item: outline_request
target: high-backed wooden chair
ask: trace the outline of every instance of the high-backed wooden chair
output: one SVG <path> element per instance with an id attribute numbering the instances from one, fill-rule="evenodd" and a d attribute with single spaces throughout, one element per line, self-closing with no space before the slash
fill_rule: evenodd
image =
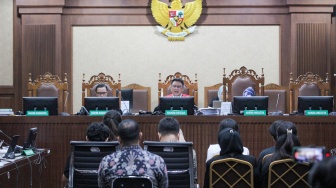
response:
<path id="1" fill-rule="evenodd" d="M 289 113 L 289 106 L 288 87 L 286 86 L 282 86 L 272 83 L 268 84 L 267 83 L 264 87 L 264 95 L 269 97 L 268 106 L 268 111 L 271 112 L 282 111 L 282 113 Z"/>
<path id="2" fill-rule="evenodd" d="M 132 111 L 134 112 L 138 112 L 140 110 L 151 111 L 151 87 L 147 87 L 139 85 L 139 84 L 134 83 L 126 86 L 122 87 L 122 89 L 133 89 L 133 107 Z"/>
<path id="3" fill-rule="evenodd" d="M 29 73 L 28 84 L 28 96 L 31 97 L 57 97 L 58 99 L 58 113 L 65 112 L 66 112 L 67 103 L 68 91 L 67 75 L 65 72 L 64 77 L 64 81 L 63 81 L 56 75 L 52 75 L 52 74 L 48 72 L 43 75 L 40 75 L 33 81 L 32 82 L 31 73 Z"/>
<path id="4" fill-rule="evenodd" d="M 158 88 L 158 101 L 160 97 L 165 96 L 169 94 L 171 94 L 170 85 L 171 85 L 171 81 L 175 78 L 181 78 L 184 82 L 185 86 L 184 91 L 183 93 L 188 94 L 191 96 L 194 96 L 195 105 L 198 105 L 198 91 L 197 74 L 195 74 L 195 82 L 192 82 L 189 76 L 181 74 L 180 72 L 176 72 L 174 75 L 170 75 L 166 77 L 166 78 L 162 83 L 161 78 L 161 73 L 159 73 Z"/>
<path id="5" fill-rule="evenodd" d="M 326 96 L 330 95 L 330 85 L 328 75 L 328 73 L 326 73 L 326 77 L 325 81 L 318 75 L 311 72 L 307 72 L 306 74 L 298 76 L 299 77 L 295 80 L 294 81 L 292 73 L 290 73 L 290 78 L 289 89 L 290 97 L 289 95 L 290 101 L 290 113 L 294 112 L 292 111 L 297 111 L 298 100 L 298 96 Z"/>
<path id="6" fill-rule="evenodd" d="M 223 92 L 223 101 L 227 101 L 232 102 L 233 96 L 241 96 L 243 95 L 243 91 L 248 87 L 252 87 L 254 89 L 256 96 L 263 96 L 264 94 L 264 76 L 263 69 L 262 67 L 262 72 L 260 78 L 258 75 L 254 70 L 250 69 L 248 69 L 244 66 L 239 69 L 236 69 L 231 72 L 229 76 L 226 77 L 225 69 L 224 67 L 223 85 L 225 85 L 228 89 L 228 96 L 226 96 L 226 92 Z"/>
<path id="7" fill-rule="evenodd" d="M 95 96 L 95 90 L 97 85 L 100 84 L 104 84 L 106 85 L 108 89 L 108 93 L 107 96 L 115 96 L 120 97 L 118 96 L 117 95 L 117 90 L 121 90 L 121 84 L 120 75 L 119 73 L 118 82 L 115 81 L 113 77 L 109 75 L 105 75 L 104 73 L 100 73 L 97 75 L 92 75 L 88 82 L 85 82 L 85 74 L 83 74 L 82 87 L 82 104 L 84 107 L 84 98 L 87 97 L 91 97 Z"/>
<path id="8" fill-rule="evenodd" d="M 246 188 L 250 187 L 253 188 L 254 186 L 254 182 L 253 167 L 249 162 L 234 158 L 227 158 L 225 159 L 217 160 L 212 162 L 210 166 L 210 179 L 209 183 L 210 183 L 209 187 L 213 188 L 232 187 L 242 187 Z"/>
<path id="9" fill-rule="evenodd" d="M 269 167 L 268 178 L 268 188 L 288 187 L 295 188 L 309 188 L 311 187 L 309 183 L 308 182 L 308 177 L 309 171 L 311 166 L 307 163 L 298 163 L 296 162 L 292 159 L 284 159 L 282 160 L 278 160 L 271 163 Z"/>
<path id="10" fill-rule="evenodd" d="M 204 107 L 207 108 L 208 106 L 212 106 L 213 99 L 214 100 L 219 100 L 218 97 L 218 92 L 219 88 L 223 85 L 223 83 L 219 83 L 211 86 L 205 86 L 204 89 Z"/>

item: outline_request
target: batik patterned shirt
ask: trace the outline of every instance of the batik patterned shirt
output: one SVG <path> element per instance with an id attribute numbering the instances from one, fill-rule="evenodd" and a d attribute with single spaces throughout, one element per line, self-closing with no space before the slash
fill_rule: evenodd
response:
<path id="1" fill-rule="evenodd" d="M 98 171 L 98 184 L 100 188 L 110 188 L 112 181 L 116 178 L 120 176 L 148 176 L 151 180 L 155 188 L 168 188 L 168 178 L 166 165 L 163 159 L 159 156 L 142 149 L 140 146 L 127 146 L 122 148 L 122 149 L 104 157 L 101 162 Z"/>

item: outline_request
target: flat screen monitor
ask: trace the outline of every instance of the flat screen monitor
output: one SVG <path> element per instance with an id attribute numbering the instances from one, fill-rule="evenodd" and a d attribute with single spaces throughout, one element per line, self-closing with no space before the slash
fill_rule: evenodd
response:
<path id="1" fill-rule="evenodd" d="M 19 136 L 20 135 L 15 135 L 12 137 L 11 144 L 9 146 L 7 151 L 4 157 L 4 158 L 8 158 L 12 159 L 15 158 L 15 153 L 14 155 L 15 148 L 18 142 Z"/>
<path id="2" fill-rule="evenodd" d="M 132 109 L 133 107 L 133 89 L 122 89 L 121 91 L 121 105 L 125 105 L 122 102 L 123 101 L 129 101 L 129 108 Z M 117 96 L 119 93 L 119 91 L 117 91 Z"/>
<path id="3" fill-rule="evenodd" d="M 305 110 L 328 110 L 328 114 L 329 113 L 333 111 L 333 105 L 334 103 L 333 96 L 299 96 L 298 99 L 298 112 L 302 114 L 304 114 Z"/>
<path id="4" fill-rule="evenodd" d="M 234 114 L 242 114 L 244 110 L 266 110 L 266 114 L 268 114 L 268 96 L 252 96 L 248 97 L 240 96 L 234 96 L 233 99 L 232 106 L 232 110 Z"/>
<path id="5" fill-rule="evenodd" d="M 107 110 L 105 111 L 112 110 L 120 110 L 119 99 L 118 97 L 85 97 L 84 100 L 84 106 L 88 112 L 96 110 Z"/>
<path id="6" fill-rule="evenodd" d="M 24 113 L 27 113 L 27 111 L 37 111 L 35 110 L 41 111 L 45 110 L 49 111 L 49 115 L 58 115 L 58 98 L 56 97 L 23 97 L 23 107 Z"/>
<path id="7" fill-rule="evenodd" d="M 35 150 L 36 148 L 36 143 L 35 143 L 37 132 L 37 127 L 33 127 L 35 128 L 30 128 L 29 132 L 28 133 L 28 137 L 27 137 L 22 149 L 25 150 L 30 149 Z"/>
<path id="8" fill-rule="evenodd" d="M 194 115 L 194 97 L 192 96 L 190 97 L 160 97 L 159 103 L 159 107 L 162 112 L 165 112 L 165 110 L 187 110 L 187 115 Z"/>

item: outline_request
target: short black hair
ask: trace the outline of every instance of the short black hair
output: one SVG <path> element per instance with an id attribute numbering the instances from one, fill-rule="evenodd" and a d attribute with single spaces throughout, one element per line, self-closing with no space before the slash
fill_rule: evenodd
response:
<path id="1" fill-rule="evenodd" d="M 230 128 L 235 130 L 235 131 L 239 132 L 239 127 L 238 123 L 234 120 L 230 118 L 225 118 L 227 119 L 222 120 L 219 125 L 220 125 L 219 130 L 219 132 L 224 129 L 226 128 Z"/>
<path id="2" fill-rule="evenodd" d="M 102 88 L 105 87 L 108 92 L 108 88 L 106 84 L 102 83 L 101 84 L 97 84 L 96 89 L 95 87 L 95 91 L 96 93 L 98 88 Z"/>
<path id="3" fill-rule="evenodd" d="M 180 78 L 174 78 L 173 80 L 172 78 L 171 84 L 171 86 L 174 81 L 179 82 L 183 85 L 181 86 L 184 86 L 184 81 Z"/>
<path id="4" fill-rule="evenodd" d="M 173 117 L 163 117 L 159 122 L 158 128 L 158 132 L 162 135 L 166 135 L 171 134 L 177 135 L 179 133 L 180 127 L 179 122 Z"/>
<path id="5" fill-rule="evenodd" d="M 89 141 L 104 141 L 108 138 L 109 138 L 110 133 L 110 129 L 105 125 L 101 122 L 94 122 L 90 124 L 87 130 L 87 137 Z"/>
<path id="6" fill-rule="evenodd" d="M 135 141 L 139 139 L 140 128 L 139 124 L 135 121 L 131 119 L 126 119 L 122 121 L 121 122 L 118 127 L 118 133 L 121 140 L 125 145 L 130 144 Z"/>

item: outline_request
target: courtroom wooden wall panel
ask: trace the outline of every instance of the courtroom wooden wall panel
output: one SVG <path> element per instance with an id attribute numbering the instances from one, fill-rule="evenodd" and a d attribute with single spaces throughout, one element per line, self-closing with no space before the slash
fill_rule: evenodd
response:
<path id="1" fill-rule="evenodd" d="M 296 124 L 300 141 L 303 146 L 311 145 L 324 146 L 328 149 L 336 147 L 336 136 L 336 117 L 314 117 L 292 116 L 249 117 L 239 116 L 189 116 L 185 117 L 176 117 L 180 123 L 182 129 L 186 140 L 193 142 L 195 150 L 197 154 L 198 172 L 198 181 L 202 186 L 204 176 L 206 155 L 209 144 L 217 144 L 217 135 L 220 121 L 225 118 L 231 118 L 237 121 L 240 126 L 240 131 L 244 146 L 248 147 L 251 155 L 258 156 L 262 149 L 272 146 L 274 144 L 272 139 L 268 132 L 268 128 L 273 121 L 280 119 L 292 121 Z M 15 134 L 20 134 L 19 144 L 22 145 L 27 136 L 29 128 L 34 127 L 38 127 L 38 131 L 36 143 L 39 148 L 50 148 L 51 152 L 47 162 L 47 168 L 43 171 L 47 178 L 42 180 L 43 185 L 47 185 L 46 187 L 61 187 L 61 177 L 66 159 L 70 152 L 70 140 L 85 140 L 86 130 L 89 124 L 94 121 L 101 121 L 103 117 L 72 116 L 68 117 L 62 116 L 48 117 L 0 117 L 0 130 L 11 136 Z M 128 118 L 136 120 L 140 124 L 143 135 L 143 140 L 158 140 L 157 133 L 157 125 L 159 121 L 163 116 L 124 116 L 123 119 Z"/>
<path id="2" fill-rule="evenodd" d="M 104 0 L 95 1 L 81 0 L 51 0 L 47 1 L 31 0 L 27 1 L 14 0 L 14 34 L 15 38 L 14 49 L 15 88 L 16 94 L 14 109 L 18 111 L 22 104 L 21 97 L 25 95 L 26 89 L 26 77 L 28 70 L 33 70 L 35 63 L 25 64 L 26 58 L 31 56 L 38 60 L 45 57 L 49 59 L 48 65 L 42 70 L 49 69 L 54 70 L 53 74 L 60 75 L 68 72 L 69 84 L 69 97 L 68 112 L 72 112 L 72 82 L 72 26 L 111 26 L 116 25 L 121 26 L 153 26 L 157 24 L 151 14 L 149 0 L 114 1 Z M 331 76 L 335 71 L 330 61 L 331 57 L 330 38 L 335 34 L 330 32 L 331 16 L 335 0 L 318 1 L 314 0 L 308 2 L 303 0 L 290 0 L 286 1 L 270 0 L 251 1 L 241 0 L 228 1 L 210 0 L 203 2 L 203 9 L 201 17 L 196 24 L 200 26 L 205 25 L 224 26 L 241 25 L 280 25 L 280 63 L 279 67 L 281 85 L 289 85 L 289 73 L 293 71 L 294 77 L 310 69 L 315 72 L 314 68 L 318 67 L 317 74 L 324 75 L 327 71 Z M 29 33 L 24 30 L 31 25 L 39 26 L 48 25 L 55 25 L 54 31 L 55 41 L 47 44 L 49 50 L 42 50 L 37 53 L 30 54 L 24 42 L 29 42 Z M 320 30 L 320 25 L 315 28 L 309 28 L 305 31 L 297 31 L 298 24 L 313 24 L 320 23 L 325 30 Z M 316 47 L 308 49 L 303 48 L 305 43 L 319 39 Z M 54 48 L 54 56 L 47 55 Z M 53 36 L 49 35 L 48 41 L 53 41 Z M 305 35 L 310 32 L 315 32 L 315 35 Z M 27 44 L 33 44 L 37 41 L 31 41 Z M 309 63 L 305 61 L 308 57 Z M 162 1 L 168 3 L 168 0 Z"/>

